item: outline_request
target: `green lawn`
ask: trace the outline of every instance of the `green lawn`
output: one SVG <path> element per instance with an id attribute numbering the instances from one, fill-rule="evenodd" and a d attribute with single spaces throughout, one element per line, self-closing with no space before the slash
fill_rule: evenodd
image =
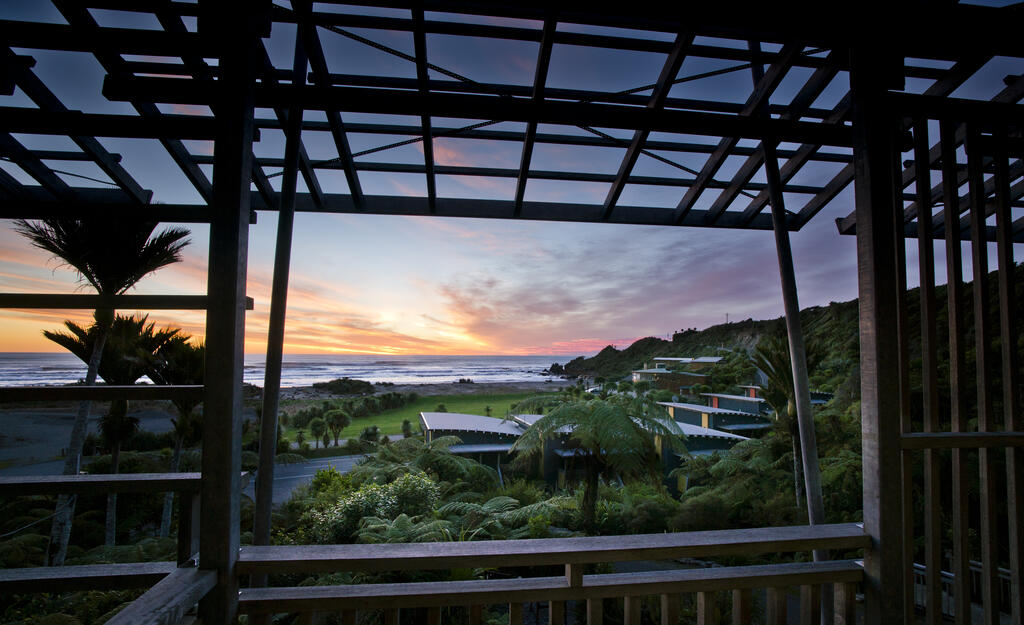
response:
<path id="1" fill-rule="evenodd" d="M 491 406 L 491 417 L 504 417 L 512 404 L 538 393 L 518 393 L 494 395 L 450 395 L 422 397 L 416 401 L 401 408 L 387 411 L 374 416 L 357 419 L 341 433 L 340 438 L 344 439 L 358 437 L 365 427 L 376 425 L 380 428 L 381 434 L 400 434 L 403 420 L 408 419 L 414 425 L 414 431 L 418 431 L 420 425 L 419 413 L 435 411 L 439 404 L 444 404 L 449 412 L 471 414 L 486 415 L 486 407 Z M 289 440 L 294 440 L 295 429 L 288 427 L 283 436 Z M 313 444 L 306 429 L 307 440 Z"/>

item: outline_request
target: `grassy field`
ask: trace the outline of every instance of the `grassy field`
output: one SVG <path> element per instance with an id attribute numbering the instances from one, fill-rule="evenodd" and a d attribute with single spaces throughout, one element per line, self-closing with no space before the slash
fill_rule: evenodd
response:
<path id="1" fill-rule="evenodd" d="M 414 425 L 414 432 L 419 430 L 419 412 L 435 411 L 439 404 L 444 404 L 449 412 L 470 414 L 487 415 L 486 408 L 490 405 L 492 417 L 504 417 L 511 405 L 525 398 L 536 395 L 536 393 L 495 394 L 493 395 L 449 395 L 422 397 L 416 401 L 401 408 L 387 411 L 374 416 L 357 419 L 341 433 L 340 439 L 357 438 L 364 428 L 373 425 L 377 425 L 382 435 L 400 434 L 403 420 L 407 419 Z M 289 426 L 284 433 L 284 438 L 294 441 L 295 429 Z M 306 433 L 307 440 L 312 444 L 307 428 Z"/>

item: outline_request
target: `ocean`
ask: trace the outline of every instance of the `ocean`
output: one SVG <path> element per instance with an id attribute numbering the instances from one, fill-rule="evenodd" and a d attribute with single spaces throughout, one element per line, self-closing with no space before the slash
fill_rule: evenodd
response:
<path id="1" fill-rule="evenodd" d="M 391 382 L 397 384 L 422 384 L 456 382 L 461 378 L 468 378 L 476 382 L 499 382 L 544 381 L 542 372 L 554 363 L 564 364 L 570 359 L 563 356 L 447 356 L 425 355 L 400 356 L 360 355 L 284 355 L 281 387 L 299 387 L 343 377 L 355 378 L 371 382 Z M 0 386 L 55 385 L 73 383 L 85 377 L 86 365 L 69 353 L 0 353 Z M 244 381 L 263 386 L 265 355 L 245 356 Z"/>

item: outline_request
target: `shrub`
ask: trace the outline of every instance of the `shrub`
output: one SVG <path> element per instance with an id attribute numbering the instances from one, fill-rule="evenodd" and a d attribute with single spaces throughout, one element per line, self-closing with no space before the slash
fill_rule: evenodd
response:
<path id="1" fill-rule="evenodd" d="M 345 377 L 325 382 L 314 383 L 313 387 L 317 389 L 325 390 L 337 395 L 372 395 L 375 391 L 374 385 L 365 381 Z"/>

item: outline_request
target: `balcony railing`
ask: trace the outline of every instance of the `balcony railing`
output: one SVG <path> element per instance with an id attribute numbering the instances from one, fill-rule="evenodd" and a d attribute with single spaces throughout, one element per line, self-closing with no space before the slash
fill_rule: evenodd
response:
<path id="1" fill-rule="evenodd" d="M 857 523 L 643 535 L 470 542 L 363 545 L 242 546 L 235 574 L 241 577 L 258 574 L 439 570 L 458 568 L 509 568 L 557 565 L 565 569 L 561 576 L 387 584 L 251 588 L 240 591 L 239 612 L 246 614 L 298 613 L 306 624 L 319 612 L 341 613 L 344 623 L 354 623 L 358 611 L 383 610 L 385 623 L 398 623 L 401 609 L 425 608 L 428 623 L 440 623 L 442 607 L 467 607 L 471 624 L 480 623 L 483 605 L 507 605 L 510 624 L 522 623 L 523 603 L 546 603 L 551 625 L 564 624 L 567 601 L 586 602 L 588 624 L 602 624 L 604 600 L 622 598 L 626 623 L 638 625 L 643 601 L 653 596 L 659 599 L 663 623 L 677 623 L 681 594 L 696 594 L 698 624 L 714 623 L 713 593 L 731 592 L 733 623 L 750 622 L 753 589 L 766 589 L 765 623 L 786 624 L 788 588 L 799 587 L 801 623 L 819 622 L 821 585 L 835 585 L 835 623 L 854 623 L 854 591 L 863 574 L 859 561 L 845 560 L 620 573 L 584 574 L 586 564 L 803 552 L 821 549 L 843 553 L 868 547 L 869 540 Z M 25 592 L 153 586 L 139 599 L 112 619 L 109 624 L 178 623 L 215 584 L 216 573 L 194 567 L 195 533 L 193 497 L 200 485 L 198 473 L 10 478 L 0 479 L 0 495 L 69 493 L 181 491 L 179 564 L 163 562 L 0 570 L 0 592 Z"/>

